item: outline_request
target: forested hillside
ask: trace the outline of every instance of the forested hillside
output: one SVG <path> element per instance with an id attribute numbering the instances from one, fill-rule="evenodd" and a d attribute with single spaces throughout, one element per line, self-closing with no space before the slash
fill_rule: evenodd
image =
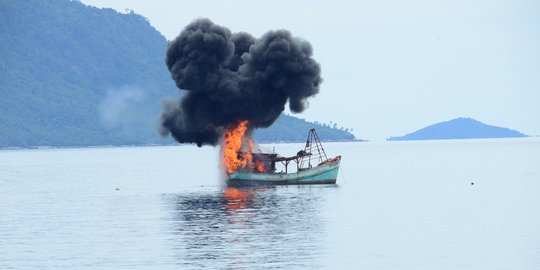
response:
<path id="1" fill-rule="evenodd" d="M 338 128 L 336 124 L 332 126 L 325 124 L 314 123 L 288 115 L 282 114 L 270 128 L 255 130 L 255 140 L 258 142 L 303 142 L 307 139 L 308 131 L 312 128 L 316 128 L 318 134 L 321 140 L 326 141 L 351 141 L 355 140 L 354 135 L 350 133 L 348 129 Z"/>
<path id="2" fill-rule="evenodd" d="M 159 100 L 165 97 L 179 97 L 179 92 L 171 79 L 164 63 L 164 55 L 168 41 L 143 17 L 133 13 L 123 14 L 111 9 L 100 9 L 84 5 L 78 1 L 58 0 L 28 0 L 22 1 L 0 0 L 0 147 L 67 146 L 111 145 L 162 143 L 173 143 L 170 138 L 162 139 L 156 131 L 156 124 L 160 109 Z M 259 131 L 257 135 L 268 141 L 294 141 L 308 132 L 303 127 L 293 125 L 304 122 L 292 117 L 277 121 L 287 127 L 285 132 L 276 126 L 266 131 Z M 347 131 L 318 126 L 319 131 L 334 136 L 328 140 L 347 140 L 355 138 Z"/>

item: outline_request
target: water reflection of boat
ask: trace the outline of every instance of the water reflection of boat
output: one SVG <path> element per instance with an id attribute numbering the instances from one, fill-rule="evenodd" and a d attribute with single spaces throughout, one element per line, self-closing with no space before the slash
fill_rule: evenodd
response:
<path id="1" fill-rule="evenodd" d="M 298 152 L 297 155 L 290 157 L 280 157 L 276 154 L 253 153 L 252 156 L 255 161 L 262 164 L 264 169 L 261 171 L 239 171 L 227 174 L 227 184 L 230 186 L 247 186 L 270 185 L 302 185 L 325 184 L 335 184 L 337 177 L 340 164 L 341 156 L 337 156 L 331 159 L 327 158 L 326 154 L 318 136 L 314 129 L 311 129 L 306 142 L 305 149 Z M 296 171 L 289 173 L 289 165 L 293 161 L 296 165 Z M 276 163 L 281 163 L 284 167 L 284 171 L 276 172 Z"/>
<path id="2" fill-rule="evenodd" d="M 239 188 L 226 187 L 222 190 L 208 189 L 169 195 L 164 197 L 169 213 L 167 219 L 171 225 L 168 229 L 172 254 L 179 269 L 268 269 L 270 264 L 272 269 L 316 269 L 322 267 L 326 244 L 319 235 L 327 233 L 320 209 L 324 207 L 327 194 L 333 190 L 324 188 L 314 193 L 313 189 Z"/>
<path id="3" fill-rule="evenodd" d="M 252 203 L 254 195 L 257 190 L 253 189 L 243 189 L 229 188 L 225 188 L 223 191 L 224 200 L 226 201 L 225 208 L 229 210 L 238 209 L 244 209 L 251 206 L 250 204 Z"/>

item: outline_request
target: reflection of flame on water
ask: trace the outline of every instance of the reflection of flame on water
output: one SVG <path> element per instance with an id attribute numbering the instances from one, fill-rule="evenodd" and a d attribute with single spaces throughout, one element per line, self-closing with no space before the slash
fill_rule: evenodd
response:
<path id="1" fill-rule="evenodd" d="M 250 203 L 253 199 L 256 190 L 252 189 L 243 189 L 229 188 L 225 188 L 223 191 L 225 202 L 226 200 L 226 206 L 225 204 L 226 209 L 243 209 L 249 206 Z"/>
<path id="2" fill-rule="evenodd" d="M 218 191 L 189 192 L 165 196 L 171 206 L 170 212 L 173 228 L 169 232 L 176 263 L 180 268 L 194 265 L 206 269 L 220 268 L 231 269 L 268 269 L 268 261 L 272 260 L 271 269 L 308 269 L 323 268 L 323 261 L 327 247 L 323 236 L 328 231 L 321 210 L 328 195 L 325 189 L 315 193 L 311 189 L 247 188 L 225 188 Z"/>
<path id="3" fill-rule="evenodd" d="M 249 121 L 244 120 L 235 125 L 229 127 L 225 132 L 224 136 L 223 153 L 223 161 L 227 172 L 230 173 L 236 172 L 241 168 L 246 169 L 250 171 L 254 169 L 260 172 L 264 172 L 264 165 L 257 160 L 253 161 L 252 151 L 254 146 L 253 142 L 249 135 L 247 135 Z"/>

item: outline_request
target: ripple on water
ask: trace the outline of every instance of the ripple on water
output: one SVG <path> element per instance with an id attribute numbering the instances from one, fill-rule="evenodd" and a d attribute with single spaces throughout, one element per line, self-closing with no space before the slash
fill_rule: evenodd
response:
<path id="1" fill-rule="evenodd" d="M 283 188 L 247 189 L 226 188 L 220 192 L 198 192 L 166 196 L 171 215 L 172 237 L 171 241 L 179 263 L 188 266 L 199 266 L 208 269 L 270 269 L 319 268 L 324 267 L 319 259 L 325 251 L 323 235 L 326 227 L 318 211 L 324 199 L 315 189 L 287 189 Z"/>

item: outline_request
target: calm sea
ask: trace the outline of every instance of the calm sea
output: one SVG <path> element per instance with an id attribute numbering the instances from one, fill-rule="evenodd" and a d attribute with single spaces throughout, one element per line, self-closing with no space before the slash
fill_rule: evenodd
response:
<path id="1" fill-rule="evenodd" d="M 326 143 L 328 155 L 343 155 L 337 186 L 298 186 L 241 190 L 225 188 L 218 169 L 218 150 L 211 148 L 198 148 L 190 146 L 20 150 L 0 150 L 0 269 L 393 269 L 540 269 L 540 140 L 536 138 L 515 139 L 405 142 Z M 274 150 L 284 155 L 292 155 L 302 148 L 302 144 L 277 144 Z"/>

